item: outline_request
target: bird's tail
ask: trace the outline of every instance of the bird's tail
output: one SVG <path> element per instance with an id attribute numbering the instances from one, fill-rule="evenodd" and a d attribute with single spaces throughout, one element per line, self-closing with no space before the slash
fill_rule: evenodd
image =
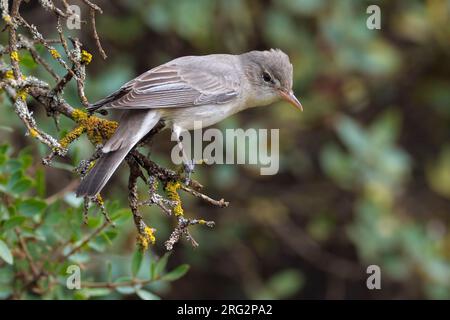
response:
<path id="1" fill-rule="evenodd" d="M 125 112 L 119 122 L 119 126 L 113 135 L 106 143 L 102 150 L 103 154 L 97 161 L 94 167 L 92 168 L 81 182 L 76 192 L 76 196 L 94 196 L 99 193 L 131 149 L 157 124 L 160 119 L 160 115 L 157 111 L 141 110 L 131 110 Z"/>

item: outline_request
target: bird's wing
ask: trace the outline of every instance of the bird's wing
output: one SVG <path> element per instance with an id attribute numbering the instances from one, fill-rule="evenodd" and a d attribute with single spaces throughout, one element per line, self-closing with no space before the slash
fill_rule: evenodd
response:
<path id="1" fill-rule="evenodd" d="M 159 108 L 182 107 L 190 107 L 209 104 L 222 104 L 228 102 L 236 97 L 239 93 L 239 78 L 233 70 L 220 68 L 215 72 L 210 68 L 200 63 L 192 64 L 178 64 L 174 63 L 163 65 L 148 71 L 124 85 L 117 91 L 111 95 L 93 105 L 91 109 L 94 110 L 104 106 L 109 109 L 144 109 Z"/>

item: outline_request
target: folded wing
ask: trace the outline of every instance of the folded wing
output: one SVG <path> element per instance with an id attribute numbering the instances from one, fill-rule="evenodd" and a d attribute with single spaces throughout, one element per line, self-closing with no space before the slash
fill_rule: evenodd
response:
<path id="1" fill-rule="evenodd" d="M 204 65 L 194 64 L 165 64 L 146 72 L 138 77 L 127 83 L 114 93 L 94 104 L 88 110 L 94 111 L 100 108 L 111 109 L 142 109 L 180 107 L 191 107 L 208 104 L 221 104 L 226 103 L 237 97 L 239 93 L 239 80 L 236 74 L 228 72 L 213 72 Z"/>

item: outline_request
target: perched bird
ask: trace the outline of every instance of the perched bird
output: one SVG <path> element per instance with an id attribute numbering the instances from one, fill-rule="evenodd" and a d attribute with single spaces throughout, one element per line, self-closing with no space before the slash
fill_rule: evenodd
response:
<path id="1" fill-rule="evenodd" d="M 76 192 L 77 196 L 94 196 L 100 192 L 129 152 L 159 121 L 163 120 L 166 128 L 171 128 L 178 138 L 184 130 L 192 130 L 195 122 L 201 121 L 203 128 L 212 125 L 242 110 L 258 106 L 268 105 L 280 99 L 286 100 L 298 108 L 303 109 L 292 90 L 293 68 L 288 56 L 279 49 L 272 49 L 268 51 L 253 51 L 239 55 L 217 54 L 201 56 L 187 56 L 178 58 L 145 72 L 105 98 L 91 105 L 88 109 L 90 113 L 106 109 L 120 109 L 124 111 L 120 119 L 118 128 L 102 149 L 103 154 L 81 182 Z"/>

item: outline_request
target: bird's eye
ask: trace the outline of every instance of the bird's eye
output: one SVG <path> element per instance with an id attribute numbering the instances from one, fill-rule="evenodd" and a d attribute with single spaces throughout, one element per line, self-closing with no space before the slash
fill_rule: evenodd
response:
<path id="1" fill-rule="evenodd" d="M 267 82 L 272 82 L 272 78 L 269 73 L 265 72 L 263 72 L 262 76 L 264 81 Z"/>

